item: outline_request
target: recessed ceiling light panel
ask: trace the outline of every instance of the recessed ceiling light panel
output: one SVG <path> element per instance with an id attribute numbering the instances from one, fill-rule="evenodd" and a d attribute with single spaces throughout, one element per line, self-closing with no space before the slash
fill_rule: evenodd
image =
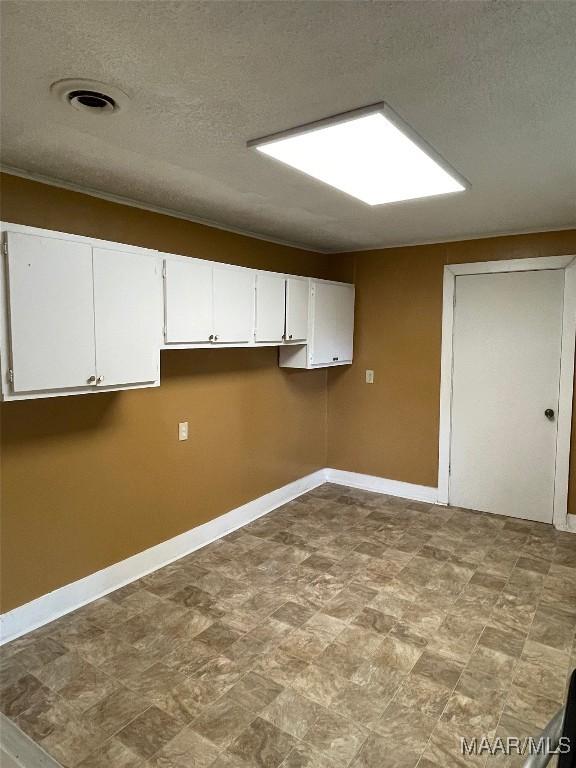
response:
<path id="1" fill-rule="evenodd" d="M 397 116 L 384 102 L 349 112 L 249 142 L 249 146 L 370 205 L 376 205 L 464 191 L 470 186 L 466 179 L 448 165 L 442 157 Z"/>

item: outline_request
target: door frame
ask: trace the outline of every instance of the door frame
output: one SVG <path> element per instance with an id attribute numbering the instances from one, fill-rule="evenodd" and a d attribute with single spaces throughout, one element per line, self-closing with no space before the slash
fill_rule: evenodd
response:
<path id="1" fill-rule="evenodd" d="M 576 326 L 576 255 L 567 255 L 445 265 L 444 269 L 441 362 L 438 491 L 438 504 L 449 504 L 450 456 L 452 423 L 451 418 L 453 378 L 453 337 L 456 276 L 466 275 L 547 270 L 565 270 L 561 349 L 559 399 L 557 425 L 557 446 L 554 484 L 553 525 L 558 529 L 576 531 L 576 525 L 568 520 L 568 490 L 575 352 Z"/>

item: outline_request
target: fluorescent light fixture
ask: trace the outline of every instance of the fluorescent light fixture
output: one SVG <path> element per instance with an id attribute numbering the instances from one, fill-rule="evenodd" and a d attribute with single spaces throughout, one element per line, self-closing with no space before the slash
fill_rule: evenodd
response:
<path id="1" fill-rule="evenodd" d="M 376 205 L 464 191 L 470 186 L 466 179 L 456 172 L 387 105 L 382 103 L 359 109 L 248 142 L 249 146 L 370 205 Z"/>

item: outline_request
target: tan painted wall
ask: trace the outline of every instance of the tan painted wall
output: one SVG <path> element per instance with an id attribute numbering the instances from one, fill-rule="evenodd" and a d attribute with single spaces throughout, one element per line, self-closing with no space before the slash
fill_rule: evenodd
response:
<path id="1" fill-rule="evenodd" d="M 3 612 L 169 538 L 326 465 L 326 371 L 290 371 L 278 368 L 276 348 L 240 350 L 193 350 L 162 352 L 161 387 L 154 389 L 1 404 L 2 508 L 2 608 Z M 9 176 L 2 176 L 3 220 L 246 265 L 301 274 L 322 275 L 327 257 L 248 238 Z M 177 423 L 189 420 L 190 441 L 177 442 Z"/>
<path id="2" fill-rule="evenodd" d="M 436 484 L 442 281 L 444 263 L 576 252 L 576 231 L 484 240 L 328 257 L 236 235 L 9 176 L 1 176 L 2 216 L 7 221 L 76 233 L 244 265 L 307 275 L 357 280 L 356 352 L 354 366 L 330 371 L 328 433 L 326 371 L 286 371 L 276 367 L 276 349 L 171 351 L 162 353 L 162 385 L 156 389 L 1 404 L 0 429 L 2 469 L 2 608 L 3 612 L 213 518 L 249 500 L 326 465 L 426 485 Z M 190 421 L 190 441 L 177 442 L 177 422 Z M 366 386 L 363 382 L 365 367 L 376 370 L 376 385 Z M 576 512 L 576 472 L 572 471 L 571 505 Z"/>
<path id="3" fill-rule="evenodd" d="M 328 465 L 334 468 L 370 474 L 396 480 L 431 486 L 437 485 L 442 294 L 443 266 L 450 263 L 556 255 L 576 253 L 576 230 L 373 251 L 340 255 L 333 263 L 331 274 L 335 279 L 354 280 L 356 284 L 355 362 L 349 367 L 330 370 L 328 390 Z M 570 486 L 570 511 L 576 514 L 576 429 L 573 429 Z M 375 369 L 375 385 L 366 385 L 364 379 L 366 368 Z"/>

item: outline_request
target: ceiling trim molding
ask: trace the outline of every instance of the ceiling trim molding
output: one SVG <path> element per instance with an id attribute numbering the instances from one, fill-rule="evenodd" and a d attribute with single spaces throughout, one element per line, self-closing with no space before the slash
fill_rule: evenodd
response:
<path id="1" fill-rule="evenodd" d="M 377 246 L 354 248 L 350 248 L 345 251 L 329 251 L 325 253 L 339 254 L 358 253 L 403 248 L 431 245 L 441 245 L 447 243 L 453 243 L 464 242 L 472 240 L 490 239 L 500 237 L 508 237 L 553 232 L 570 231 L 576 229 L 576 227 L 568 224 L 555 227 L 544 228 L 540 227 L 508 231 L 497 231 L 486 233 L 468 235 L 430 240 L 421 240 L 410 242 L 404 242 L 389 244 L 382 246 Z"/>
<path id="2" fill-rule="evenodd" d="M 0 172 L 32 181 L 102 199 L 109 202 L 120 204 L 175 218 L 238 235 L 288 247 L 315 253 L 328 254 L 334 251 L 322 250 L 294 242 L 262 235 L 253 231 L 224 225 L 209 219 L 189 215 L 177 210 L 154 205 L 124 196 L 105 192 L 86 186 L 81 185 L 38 173 L 28 171 L 7 165 L 0 165 Z"/>
<path id="3" fill-rule="evenodd" d="M 102 199 L 107 201 L 148 211 L 246 237 L 283 246 L 325 255 L 335 255 L 368 252 L 400 248 L 460 242 L 475 240 L 562 231 L 574 229 L 569 224 L 546 228 L 529 228 L 509 231 L 495 231 L 486 233 L 428 240 L 421 240 L 355 248 L 347 248 L 343 250 L 313 248 L 307 245 L 270 237 L 248 230 L 222 225 L 212 220 L 195 217 L 173 209 L 152 205 L 130 198 L 105 192 L 41 174 L 27 171 L 8 165 L 1 165 L 0 171 L 10 175 Z"/>

